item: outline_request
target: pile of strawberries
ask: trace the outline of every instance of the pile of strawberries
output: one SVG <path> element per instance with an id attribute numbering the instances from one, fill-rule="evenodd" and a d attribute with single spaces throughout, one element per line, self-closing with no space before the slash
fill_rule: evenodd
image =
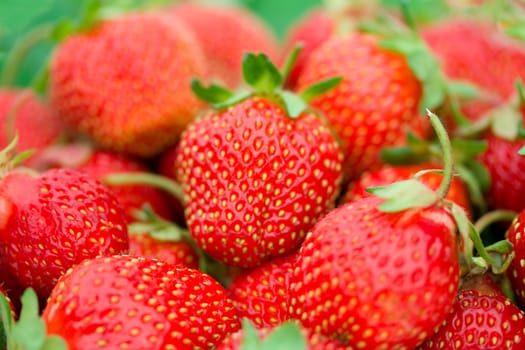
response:
<path id="1" fill-rule="evenodd" d="M 133 349 L 525 349 L 525 94 L 522 82 L 525 78 L 524 8 L 516 1 L 441 1 L 440 13 L 427 14 L 418 0 L 391 7 L 392 1 L 327 2 L 291 25 L 287 36 L 281 41 L 261 19 L 241 6 L 220 7 L 193 1 L 184 1 L 105 16 L 103 8 L 86 23 L 61 36 L 46 67 L 49 77 L 43 95 L 31 86 L 4 85 L 0 94 L 0 349 Z"/>

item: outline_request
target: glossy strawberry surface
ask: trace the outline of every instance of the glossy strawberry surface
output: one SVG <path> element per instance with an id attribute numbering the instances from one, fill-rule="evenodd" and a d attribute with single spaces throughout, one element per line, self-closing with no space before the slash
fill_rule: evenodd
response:
<path id="1" fill-rule="evenodd" d="M 299 253 L 291 285 L 291 314 L 300 320 L 304 326 L 327 336 L 339 339 L 357 348 L 413 349 L 419 344 L 444 320 L 452 306 L 459 282 L 459 267 L 455 228 L 450 216 L 440 208 L 413 209 L 392 214 L 379 211 L 377 207 L 382 201 L 375 197 L 368 197 L 333 210 L 317 223 L 309 233 Z"/>
<path id="2" fill-rule="evenodd" d="M 341 182 L 341 155 L 337 142 L 326 125 L 316 115 L 304 113 L 296 119 L 291 119 L 280 106 L 264 98 L 253 97 L 222 111 L 208 113 L 191 124 L 183 135 L 179 147 L 175 167 L 186 198 L 186 220 L 192 235 L 203 250 L 221 262 L 241 267 L 253 267 L 272 257 L 285 254 L 298 247 L 310 227 L 328 210 L 333 207 Z"/>
<path id="3" fill-rule="evenodd" d="M 525 197 L 521 194 L 525 193 L 525 178 L 523 175 L 525 172 L 525 157 L 521 156 L 518 152 L 525 144 L 524 140 L 518 139 L 514 141 L 510 141 L 490 133 L 485 137 L 487 144 L 487 148 L 480 158 L 487 170 L 490 176 L 490 187 L 486 195 L 489 205 L 494 209 L 507 209 L 519 212 L 525 209 Z"/>
<path id="4" fill-rule="evenodd" d="M 285 256 L 276 258 L 266 262 L 262 265 L 250 270 L 244 272 L 236 276 L 228 288 L 228 292 L 236 308 L 239 317 L 244 317 L 249 319 L 256 327 L 260 328 L 276 326 L 282 323 L 288 319 L 289 292 L 290 284 L 290 277 L 293 272 L 294 262 L 296 257 L 295 254 Z"/>
<path id="5" fill-rule="evenodd" d="M 226 335 L 239 329 L 240 325 L 231 302 L 226 296 L 225 290 L 214 279 L 199 271 L 175 266 L 155 259 L 126 256 L 114 256 L 87 260 L 63 276 L 52 293 L 42 317 L 46 325 L 48 334 L 62 335 L 71 350 L 106 348 L 119 349 L 207 349 L 219 344 Z"/>
<path id="6" fill-rule="evenodd" d="M 110 255 L 128 252 L 128 236 L 124 213 L 109 190 L 94 178 L 74 170 L 54 169 L 46 172 L 37 177 L 20 173 L 11 173 L 0 181 L 0 253 L 10 272 L 25 288 L 33 287 L 41 298 L 46 298 L 60 276 L 68 269 L 85 259 L 101 255 Z"/>
<path id="7" fill-rule="evenodd" d="M 440 349 L 462 349 L 466 350 L 491 349 L 523 349 L 525 341 L 525 320 L 523 312 L 503 295 L 483 295 L 475 290 L 461 290 L 458 294 L 450 314 L 440 327 L 419 349 L 423 350 Z"/>
<path id="8" fill-rule="evenodd" d="M 380 48 L 375 37 L 359 34 L 351 34 L 344 36 L 335 36 L 313 51 L 298 79 L 297 90 L 300 91 L 314 82 L 331 77 L 338 76 L 343 77 L 343 81 L 331 91 L 311 101 L 312 106 L 322 111 L 340 139 L 345 156 L 344 169 L 346 176 L 351 180 L 364 171 L 381 165 L 379 153 L 383 147 L 404 144 L 407 129 L 411 129 L 415 132 L 424 135 L 427 127 L 426 120 L 418 116 L 418 107 L 422 92 L 420 83 L 410 69 L 402 55 Z"/>

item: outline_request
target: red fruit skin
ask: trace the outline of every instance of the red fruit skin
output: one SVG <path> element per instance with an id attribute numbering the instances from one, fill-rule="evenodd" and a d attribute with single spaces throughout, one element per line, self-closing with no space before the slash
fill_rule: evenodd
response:
<path id="1" fill-rule="evenodd" d="M 43 171 L 52 168 L 65 168 L 78 170 L 93 176 L 102 181 L 106 175 L 125 172 L 151 172 L 144 162 L 136 158 L 115 152 L 96 148 L 90 145 L 78 143 L 70 143 L 48 147 L 33 163 L 33 167 Z M 117 199 L 125 213 L 128 222 L 136 221 L 135 211 L 142 210 L 145 204 L 149 205 L 156 214 L 168 220 L 172 218 L 171 205 L 167 194 L 151 186 L 143 185 L 106 185 Z"/>
<path id="2" fill-rule="evenodd" d="M 343 203 L 346 203 L 358 200 L 362 198 L 372 196 L 372 194 L 366 191 L 367 188 L 387 185 L 396 182 L 410 179 L 419 171 L 430 169 L 442 169 L 443 166 L 427 163 L 412 165 L 385 165 L 375 170 L 366 172 L 350 184 L 343 198 Z M 458 177 L 453 177 L 449 191 L 446 198 L 461 206 L 472 216 L 471 207 L 468 191 L 464 182 Z M 435 173 L 427 173 L 419 177 L 422 182 L 433 190 L 437 190 L 442 182 L 442 175 Z"/>
<path id="3" fill-rule="evenodd" d="M 495 22 L 482 21 L 458 17 L 435 23 L 421 31 L 421 35 L 431 49 L 441 61 L 444 71 L 450 78 L 470 81 L 481 88 L 494 93 L 505 99 L 516 93 L 515 83 L 517 79 L 525 80 L 525 73 L 522 68 L 525 63 L 525 48 L 520 42 L 512 40 L 502 32 L 501 28 L 497 27 Z"/>
<path id="4" fill-rule="evenodd" d="M 525 207 L 525 196 L 522 195 L 525 193 L 525 158 L 517 152 L 525 145 L 525 141 L 520 139 L 513 141 L 506 140 L 493 134 L 488 134 L 485 138 L 487 145 L 487 150 L 480 156 L 481 161 L 487 170 L 490 176 L 490 187 L 486 195 L 489 206 L 494 209 L 506 209 L 521 212 Z"/>
<path id="5" fill-rule="evenodd" d="M 10 173 L 0 182 L 0 250 L 1 260 L 5 262 L 10 272 L 24 288 L 33 287 L 41 299 L 46 299 L 59 277 L 69 268 L 88 258 L 103 255 L 127 253 L 129 244 L 125 217 L 119 205 L 107 188 L 94 178 L 73 170 L 52 169 L 36 177 L 20 173 Z"/>
<path id="6" fill-rule="evenodd" d="M 296 255 L 292 254 L 270 260 L 259 266 L 251 270 L 245 271 L 235 277 L 227 290 L 230 297 L 234 303 L 238 314 L 240 318 L 247 318 L 258 328 L 270 328 L 278 325 L 288 320 L 290 278 L 292 274 Z"/>
<path id="7" fill-rule="evenodd" d="M 242 60 L 246 52 L 263 53 L 270 57 L 274 61 L 278 54 L 279 50 L 277 38 L 269 26 L 253 13 L 239 6 L 229 6 L 185 1 L 178 3 L 167 11 L 167 15 L 175 20 L 183 23 L 193 31 L 203 49 L 208 69 L 205 74 L 200 74 L 199 78 L 209 81 L 220 80 L 228 87 L 235 88 L 242 82 Z"/>
<path id="8" fill-rule="evenodd" d="M 341 174 L 341 154 L 336 140 L 321 119 L 312 114 L 305 113 L 296 119 L 291 119 L 280 106 L 264 98 L 253 97 L 223 111 L 215 112 L 211 111 L 190 125 L 181 138 L 175 167 L 186 198 L 186 220 L 192 235 L 202 249 L 214 258 L 226 264 L 244 268 L 254 267 L 269 259 L 295 250 L 301 243 L 310 227 L 327 211 L 333 207 L 340 188 Z"/>
<path id="9" fill-rule="evenodd" d="M 87 260 L 66 273 L 53 290 L 42 316 L 47 328 L 47 333 L 63 336 L 70 350 L 82 350 L 103 347 L 114 349 L 206 349 L 215 347 L 227 335 L 238 330 L 240 325 L 231 302 L 227 297 L 224 288 L 209 276 L 199 271 L 176 266 L 150 258 L 140 258 L 128 256 L 113 256 Z"/>
<path id="10" fill-rule="evenodd" d="M 506 238 L 512 243 L 515 256 L 511 262 L 507 272 L 507 274 L 510 280 L 517 299 L 519 303 L 522 307 L 525 307 L 525 231 L 524 233 L 525 225 L 525 210 L 522 210 L 513 220 L 506 233 Z"/>
<path id="11" fill-rule="evenodd" d="M 508 300 L 504 295 L 484 295 L 475 290 L 468 289 L 459 291 L 451 312 L 448 317 L 433 335 L 426 340 L 418 349 L 422 350 L 441 349 L 460 349 L 464 350 L 495 349 L 523 349 L 525 341 L 525 319 L 522 311 Z"/>
<path id="12" fill-rule="evenodd" d="M 402 55 L 380 48 L 377 43 L 377 39 L 371 36 L 356 33 L 346 36 L 333 36 L 311 54 L 298 80 L 297 90 L 301 90 L 318 81 L 337 76 L 343 77 L 342 82 L 333 89 L 311 101 L 311 105 L 323 112 L 327 120 L 339 137 L 345 157 L 343 168 L 346 176 L 350 180 L 355 178 L 364 171 L 378 167 L 381 163 L 380 152 L 383 147 L 404 144 L 406 140 L 406 130 L 410 129 L 419 136 L 425 136 L 428 129 L 428 121 L 418 116 L 418 106 L 422 93 L 421 84 L 410 69 Z"/>
<path id="13" fill-rule="evenodd" d="M 452 305 L 458 288 L 459 274 L 458 252 L 454 224 L 449 214 L 438 208 L 415 209 L 393 214 L 381 212 L 376 208 L 382 201 L 375 197 L 368 197 L 334 209 L 316 224 L 309 233 L 299 252 L 291 285 L 291 315 L 302 322 L 304 326 L 329 337 L 339 339 L 357 348 L 378 349 L 413 349 L 445 319 Z"/>
<path id="14" fill-rule="evenodd" d="M 189 29 L 160 15 L 146 14 L 129 14 L 103 22 L 88 32 L 74 35 L 65 40 L 55 51 L 50 68 L 50 97 L 53 104 L 72 130 L 88 136 L 105 148 L 144 157 L 155 156 L 176 141 L 181 132 L 203 105 L 191 91 L 190 82 L 194 76 L 201 76 L 206 69 L 203 56 L 197 41 Z"/>
<path id="15" fill-rule="evenodd" d="M 327 338 L 310 330 L 300 327 L 301 332 L 306 339 L 308 350 L 353 350 L 352 346 L 347 346 L 336 340 Z M 241 329 L 236 332 L 228 336 L 216 350 L 240 350 L 242 347 L 245 335 L 244 330 Z M 259 336 L 263 338 L 267 337 L 273 329 L 270 327 L 257 329 Z"/>
<path id="16" fill-rule="evenodd" d="M 191 245 L 185 242 L 159 241 L 147 234 L 129 234 L 130 245 L 129 250 L 130 255 L 155 258 L 173 265 L 181 265 L 189 268 L 198 269 L 199 267 L 199 259 L 195 251 Z"/>
<path id="17" fill-rule="evenodd" d="M 11 142 L 13 137 L 18 133 L 18 139 L 16 148 L 18 152 L 29 150 L 35 151 L 32 157 L 25 161 L 29 163 L 32 158 L 42 149 L 56 142 L 65 132 L 65 126 L 60 120 L 57 115 L 47 103 L 39 98 L 30 90 L 23 90 L 7 89 L 0 89 L 0 148 L 4 148 Z M 10 116 L 14 108 L 17 112 Z"/>

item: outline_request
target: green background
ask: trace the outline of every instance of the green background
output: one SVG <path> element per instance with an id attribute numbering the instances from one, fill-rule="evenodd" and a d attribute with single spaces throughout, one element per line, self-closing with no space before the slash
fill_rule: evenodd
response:
<path id="1" fill-rule="evenodd" d="M 0 69 L 3 65 L 6 55 L 19 40 L 43 25 L 78 20 L 86 6 L 88 0 L 0 0 Z M 234 2 L 251 9 L 270 25 L 278 36 L 283 39 L 290 25 L 297 20 L 312 7 L 320 5 L 321 0 L 208 0 L 208 2 Z M 35 47 L 24 61 L 15 83 L 19 86 L 27 86 L 34 79 L 49 56 L 55 43 L 48 41 Z M 139 6 L 153 6 L 163 3 L 170 2 L 165 0 L 102 0 L 104 8 L 108 7 L 107 11 L 116 10 L 121 11 L 135 8 Z"/>

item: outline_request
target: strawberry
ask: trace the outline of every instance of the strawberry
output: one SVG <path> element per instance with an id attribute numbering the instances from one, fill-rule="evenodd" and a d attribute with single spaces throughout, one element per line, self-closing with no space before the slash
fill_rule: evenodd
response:
<path id="1" fill-rule="evenodd" d="M 108 19 L 86 32 L 72 35 L 59 45 L 54 54 L 50 68 L 50 98 L 60 115 L 74 131 L 87 135 L 105 148 L 145 157 L 154 156 L 175 142 L 182 131 L 202 105 L 190 91 L 190 79 L 194 76 L 201 76 L 205 70 L 203 55 L 195 38 L 189 30 L 180 23 L 159 15 L 136 13 Z"/>
<path id="2" fill-rule="evenodd" d="M 466 289 L 458 292 L 451 312 L 438 330 L 423 343 L 418 349 L 425 350 L 449 348 L 460 349 L 523 349 L 525 341 L 525 318 L 523 312 L 503 295 L 486 295 L 474 289 Z"/>
<path id="3" fill-rule="evenodd" d="M 255 14 L 240 6 L 230 6 L 192 2 L 179 2 L 167 11 L 168 16 L 187 25 L 194 33 L 203 49 L 208 69 L 206 74 L 197 76 L 201 79 L 212 80 L 218 79 L 231 88 L 236 88 L 242 81 L 241 69 L 244 52 L 251 52 L 264 53 L 271 58 L 275 58 L 279 51 L 277 39 L 269 26 Z"/>
<path id="4" fill-rule="evenodd" d="M 525 235 L 524 231 L 525 225 L 525 209 L 523 209 L 514 219 L 510 225 L 506 233 L 506 237 L 513 245 L 514 259 L 512 260 L 508 269 L 508 275 L 517 299 L 521 306 L 525 306 L 525 241 L 524 237 Z"/>
<path id="5" fill-rule="evenodd" d="M 36 176 L 18 172 L 11 172 L 0 181 L 0 261 L 5 262 L 5 266 L 23 287 L 33 287 L 41 298 L 47 298 L 56 281 L 68 268 L 77 264 L 85 259 L 97 256 L 124 253 L 128 251 L 128 238 L 125 217 L 116 200 L 105 186 L 92 177 L 73 170 L 53 169 Z"/>
<path id="6" fill-rule="evenodd" d="M 174 167 L 185 195 L 185 211 L 188 228 L 199 246 L 213 258 L 225 264 L 245 268 L 254 267 L 269 259 L 295 250 L 301 243 L 308 229 L 329 209 L 333 207 L 340 188 L 341 176 L 341 155 L 339 146 L 329 128 L 319 116 L 307 110 L 308 104 L 300 97 L 281 89 L 285 74 L 278 71 L 265 55 L 246 54 L 243 71 L 248 84 L 256 90 L 238 95 L 215 85 L 205 88 L 198 83 L 194 83 L 195 91 L 201 96 L 209 99 L 218 110 L 209 110 L 188 126 L 181 138 Z M 312 87 L 306 95 L 323 92 L 335 85 L 339 79 L 329 79 Z"/>
<path id="7" fill-rule="evenodd" d="M 243 328 L 228 336 L 219 346 L 216 350 L 227 350 L 254 349 L 266 350 L 275 349 L 276 347 L 294 349 L 298 350 L 302 349 L 315 350 L 352 350 L 352 347 L 347 346 L 336 340 L 324 337 L 293 322 L 286 323 L 278 327 L 257 329 L 246 330 L 246 322 L 244 322 Z M 249 336 L 245 336 L 248 332 Z M 287 341 L 284 345 L 283 341 Z"/>
<path id="8" fill-rule="evenodd" d="M 147 233 L 141 234 L 130 234 L 129 239 L 129 251 L 130 255 L 155 258 L 173 265 L 182 265 L 190 268 L 197 269 L 199 268 L 199 259 L 192 246 L 186 242 L 181 241 L 177 242 L 167 241 L 161 241 L 156 239 Z"/>
<path id="9" fill-rule="evenodd" d="M 228 288 L 228 292 L 230 297 L 234 303 L 239 317 L 248 319 L 258 328 L 272 327 L 283 323 L 288 317 L 288 311 L 289 285 L 290 277 L 293 271 L 293 266 L 295 259 L 295 254 L 291 254 L 286 256 L 276 258 L 266 262 L 262 265 L 251 270 L 245 271 L 234 278 L 231 284 Z"/>
<path id="10" fill-rule="evenodd" d="M 525 158 L 518 153 L 521 148 L 525 146 L 525 140 L 518 138 L 512 140 L 497 135 L 490 131 L 484 138 L 487 142 L 487 148 L 480 158 L 490 175 L 490 187 L 487 196 L 489 205 L 493 208 L 513 210 L 519 212 L 525 208 L 525 197 L 520 194 L 525 192 L 525 176 L 523 176 L 525 169 Z"/>
<path id="11" fill-rule="evenodd" d="M 442 181 L 436 193 L 416 178 L 369 189 L 375 196 L 367 197 L 345 204 L 331 211 L 312 227 L 299 251 L 291 281 L 290 314 L 306 327 L 329 337 L 338 339 L 356 348 L 385 349 L 414 349 L 448 316 L 458 289 L 460 276 L 459 252 L 461 247 L 462 259 L 474 271 L 473 263 L 482 268 L 488 268 L 488 264 L 493 264 L 493 271 L 501 271 L 506 264 L 488 254 L 472 224 L 468 220 L 464 209 L 445 198 L 454 174 L 450 141 L 443 126 L 435 114 L 428 112 L 443 150 L 444 168 Z M 473 257 L 473 244 L 479 253 L 479 257 Z M 462 242 L 456 236 L 457 230 L 461 235 Z M 507 253 L 511 248 L 506 244 Z"/>
<path id="12" fill-rule="evenodd" d="M 454 18 L 448 18 L 443 21 L 439 21 L 421 30 L 421 35 L 430 48 L 439 58 L 446 74 L 451 78 L 469 81 L 483 89 L 494 93 L 504 99 L 510 97 L 515 91 L 514 85 L 517 79 L 525 80 L 525 73 L 522 68 L 525 63 L 525 47 L 519 41 L 511 39 L 505 35 L 495 22 L 458 16 Z"/>
<path id="13" fill-rule="evenodd" d="M 42 316 L 47 328 L 47 333 L 61 336 L 67 343 L 70 350 L 104 347 L 115 349 L 201 349 L 214 348 L 230 333 L 236 331 L 240 326 L 231 301 L 227 298 L 225 289 L 209 276 L 199 271 L 172 265 L 155 259 L 126 256 L 111 256 L 87 260 L 67 272 L 59 281 L 52 293 Z"/>
<path id="14" fill-rule="evenodd" d="M 301 321 L 304 326 L 322 334 L 340 339 L 358 348 L 386 348 L 390 349 L 415 348 L 448 314 L 458 287 L 459 275 L 458 251 L 455 236 L 455 226 L 451 217 L 441 209 L 433 207 L 403 211 L 399 213 L 384 213 L 377 208 L 383 201 L 376 197 L 366 197 L 333 210 L 317 223 L 309 233 L 300 251 L 292 281 L 291 313 Z"/>
<path id="15" fill-rule="evenodd" d="M 29 89 L 25 90 L 12 89 L 2 88 L 0 92 L 0 148 L 6 147 L 11 141 L 16 134 L 18 134 L 17 150 L 20 152 L 30 150 L 35 151 L 36 154 L 42 149 L 56 142 L 65 132 L 65 127 L 51 107 L 43 100 L 38 97 Z M 33 158 L 29 158 L 28 162 Z"/>
<path id="16" fill-rule="evenodd" d="M 412 177 L 417 173 L 426 169 L 442 169 L 442 166 L 426 163 L 412 165 L 384 165 L 377 169 L 363 173 L 361 176 L 351 183 L 344 196 L 343 203 L 355 201 L 372 195 L 365 189 L 372 187 L 387 185 L 399 181 L 406 180 Z M 470 203 L 467 189 L 461 178 L 454 177 L 446 197 L 448 199 L 463 207 L 470 214 Z M 435 173 L 425 173 L 418 178 L 426 185 L 433 190 L 437 190 L 442 180 L 442 175 Z"/>
<path id="17" fill-rule="evenodd" d="M 328 40 L 311 54 L 298 80 L 297 89 L 300 91 L 313 82 L 332 76 L 342 76 L 343 80 L 335 89 L 311 100 L 312 106 L 322 111 L 340 139 L 345 157 L 343 168 L 348 179 L 353 179 L 366 170 L 378 167 L 381 163 L 379 153 L 383 147 L 404 144 L 406 130 L 411 129 L 420 136 L 426 135 L 427 121 L 418 117 L 418 107 L 422 98 L 422 85 L 401 54 L 379 46 L 377 37 L 356 33 L 340 36 L 335 36 Z"/>
<path id="18" fill-rule="evenodd" d="M 32 162 L 32 167 L 41 170 L 58 167 L 78 170 L 92 176 L 104 182 L 107 175 L 119 173 L 133 173 L 142 174 L 152 172 L 143 162 L 135 158 L 115 152 L 96 148 L 90 145 L 79 142 L 52 146 L 42 151 L 40 156 Z M 157 215 L 170 220 L 172 216 L 171 203 L 166 193 L 151 186 L 139 184 L 127 184 L 119 185 L 105 182 L 125 212 L 128 223 L 136 220 L 135 211 L 142 209 L 147 203 Z"/>

